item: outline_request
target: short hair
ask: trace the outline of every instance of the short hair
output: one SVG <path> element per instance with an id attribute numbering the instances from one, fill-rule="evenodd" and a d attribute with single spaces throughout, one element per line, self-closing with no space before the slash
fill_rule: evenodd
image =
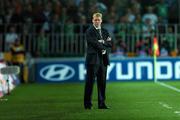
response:
<path id="1" fill-rule="evenodd" d="M 94 17 L 98 17 L 102 18 L 102 14 L 98 12 L 93 14 L 93 19 Z"/>

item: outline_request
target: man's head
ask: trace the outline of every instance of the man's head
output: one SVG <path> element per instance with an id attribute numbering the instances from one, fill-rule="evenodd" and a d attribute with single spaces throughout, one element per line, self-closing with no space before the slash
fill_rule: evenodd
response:
<path id="1" fill-rule="evenodd" d="M 102 14 L 100 13 L 94 13 L 93 16 L 92 21 L 94 26 L 98 28 L 101 26 L 102 20 Z"/>

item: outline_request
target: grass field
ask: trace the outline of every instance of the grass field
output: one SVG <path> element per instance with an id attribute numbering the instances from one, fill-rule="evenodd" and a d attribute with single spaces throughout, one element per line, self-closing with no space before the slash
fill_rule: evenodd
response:
<path id="1" fill-rule="evenodd" d="M 103 110 L 97 109 L 97 96 L 96 87 L 94 87 L 93 102 L 93 110 L 85 110 L 83 107 L 83 101 L 84 83 L 78 83 L 56 84 L 33 84 L 21 85 L 16 88 L 9 96 L 5 96 L 4 98 L 0 100 L 0 120 L 77 120 L 86 119 L 93 120 L 98 119 L 96 120 L 104 119 L 111 120 L 115 119 L 120 120 L 180 120 L 180 93 L 160 85 L 156 84 L 152 82 L 112 82 L 107 84 L 107 104 L 112 108 L 107 110 Z M 166 84 L 172 85 L 180 89 L 180 82 L 167 82 Z M 2 100 L 6 98 L 8 100 Z"/>

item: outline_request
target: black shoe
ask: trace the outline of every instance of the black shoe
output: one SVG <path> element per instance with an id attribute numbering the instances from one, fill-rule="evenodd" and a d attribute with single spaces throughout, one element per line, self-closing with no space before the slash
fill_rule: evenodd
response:
<path id="1" fill-rule="evenodd" d="M 92 106 L 84 106 L 85 109 L 92 109 Z"/>
<path id="2" fill-rule="evenodd" d="M 98 106 L 98 109 L 109 109 L 111 108 L 105 105 L 101 105 L 103 106 Z"/>

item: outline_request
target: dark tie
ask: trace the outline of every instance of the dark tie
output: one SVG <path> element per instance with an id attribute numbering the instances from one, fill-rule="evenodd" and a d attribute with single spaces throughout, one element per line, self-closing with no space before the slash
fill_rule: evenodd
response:
<path id="1" fill-rule="evenodd" d="M 103 39 L 101 29 L 97 29 L 100 36 L 100 39 Z"/>

